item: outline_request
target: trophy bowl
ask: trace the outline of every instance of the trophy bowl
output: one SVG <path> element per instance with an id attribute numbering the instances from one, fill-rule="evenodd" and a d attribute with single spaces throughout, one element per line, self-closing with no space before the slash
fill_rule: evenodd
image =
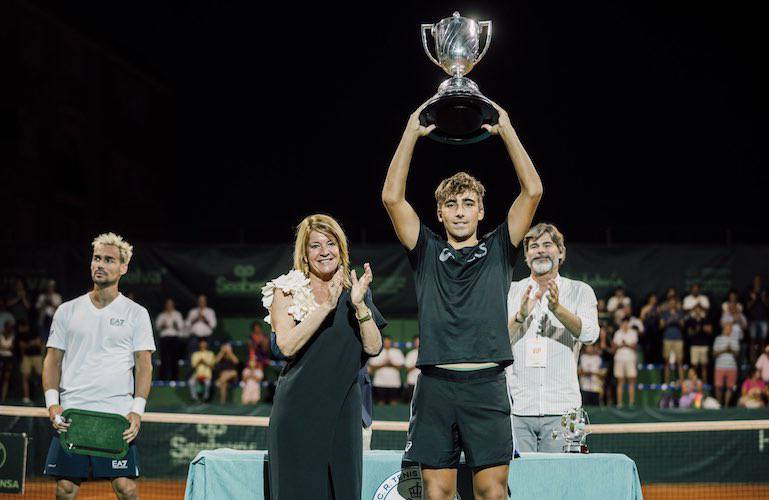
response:
<path id="1" fill-rule="evenodd" d="M 423 48 L 430 59 L 451 76 L 439 86 L 438 91 L 429 101 L 420 114 L 420 123 L 424 126 L 435 124 L 437 128 L 428 136 L 437 141 L 452 144 L 471 144 L 482 140 L 489 136 L 489 132 L 482 128 L 483 123 L 493 125 L 497 123 L 499 116 L 491 101 L 481 93 L 477 84 L 465 76 L 484 56 L 491 42 L 491 21 L 478 21 L 460 16 L 459 12 L 454 12 L 452 17 L 446 18 L 435 24 L 422 24 L 421 29 Z M 428 30 L 435 41 L 435 51 L 437 58 L 433 56 L 428 46 L 427 35 Z M 479 52 L 481 31 L 486 28 L 486 37 L 483 50 Z"/>

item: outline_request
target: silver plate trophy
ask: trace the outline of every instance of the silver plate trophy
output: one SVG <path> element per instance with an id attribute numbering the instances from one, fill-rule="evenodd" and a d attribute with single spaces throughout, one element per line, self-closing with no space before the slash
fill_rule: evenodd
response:
<path id="1" fill-rule="evenodd" d="M 589 433 L 587 427 L 589 424 L 589 419 L 587 413 L 581 408 L 572 408 L 561 417 L 559 425 L 552 430 L 552 438 L 556 440 L 559 435 L 564 438 L 563 452 L 568 453 L 589 453 L 586 442 L 586 438 Z"/>
<path id="2" fill-rule="evenodd" d="M 452 144 L 468 144 L 477 142 L 489 136 L 488 132 L 482 128 L 483 123 L 493 125 L 497 123 L 499 116 L 491 101 L 482 95 L 477 84 L 465 76 L 484 56 L 490 45 L 492 33 L 492 21 L 478 21 L 460 16 L 459 12 L 454 12 L 452 17 L 446 18 L 435 24 L 421 24 L 421 35 L 424 49 L 429 58 L 451 76 L 440 85 L 437 93 L 433 96 L 420 114 L 420 123 L 424 126 L 435 124 L 437 128 L 428 136 L 440 142 Z M 435 41 L 436 59 L 429 50 L 427 37 L 428 30 Z M 483 50 L 479 52 L 481 30 L 486 27 L 486 36 Z"/>

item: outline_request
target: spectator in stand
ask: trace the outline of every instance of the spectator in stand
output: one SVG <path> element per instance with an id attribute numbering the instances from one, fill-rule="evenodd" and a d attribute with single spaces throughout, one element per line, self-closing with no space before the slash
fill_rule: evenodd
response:
<path id="1" fill-rule="evenodd" d="M 15 295 L 8 299 L 6 303 L 8 310 L 13 316 L 16 322 L 23 320 L 30 324 L 31 322 L 31 315 L 32 305 L 26 285 L 25 281 L 20 277 L 16 279 L 15 286 Z"/>
<path id="2" fill-rule="evenodd" d="M 249 359 L 255 359 L 259 365 L 263 365 L 269 361 L 270 357 L 270 340 L 264 333 L 261 323 L 258 321 L 254 321 L 251 325 L 251 332 L 248 341 Z"/>
<path id="3" fill-rule="evenodd" d="M 696 371 L 692 368 L 690 368 L 687 373 L 687 378 L 681 383 L 681 396 L 679 400 L 679 408 L 701 408 L 704 394 L 703 382 L 698 377 Z"/>
<path id="4" fill-rule="evenodd" d="M 767 384 L 761 379 L 760 374 L 754 367 L 750 372 L 750 377 L 744 381 L 741 390 L 741 396 L 737 406 L 752 409 L 765 407 L 769 394 L 767 391 Z"/>
<path id="5" fill-rule="evenodd" d="M 612 315 L 607 309 L 606 302 L 604 299 L 598 299 L 597 302 L 598 319 L 599 327 L 609 326 L 609 325 L 613 324 Z"/>
<path id="6" fill-rule="evenodd" d="M 765 383 L 769 384 L 769 345 L 764 347 L 764 351 L 758 359 L 755 365 L 756 369 L 759 370 L 761 378 Z"/>
<path id="7" fill-rule="evenodd" d="M 38 316 L 38 328 L 41 339 L 45 342 L 47 340 L 55 311 L 61 305 L 62 301 L 61 295 L 56 292 L 56 284 L 54 280 L 49 280 L 45 291 L 39 294 L 36 304 L 36 308 Z"/>
<path id="8" fill-rule="evenodd" d="M 641 347 L 646 342 L 645 333 L 645 327 L 642 321 L 637 317 L 632 314 L 632 308 L 629 306 L 624 306 L 622 309 L 622 313 L 619 322 L 617 326 L 620 326 L 623 320 L 628 319 L 630 328 L 636 331 L 638 339 L 638 343 Z"/>
<path id="9" fill-rule="evenodd" d="M 662 331 L 663 345 L 664 383 L 667 384 L 670 382 L 670 368 L 677 369 L 678 375 L 678 380 L 683 380 L 683 366 L 684 344 L 683 331 L 684 315 L 677 298 L 673 292 L 672 296 L 669 292 L 667 301 L 664 305 L 660 317 L 660 327 Z"/>
<path id="10" fill-rule="evenodd" d="M 255 404 L 259 402 L 261 395 L 261 382 L 264 377 L 262 366 L 257 360 L 256 356 L 250 356 L 247 367 L 242 370 L 242 385 L 241 402 L 243 405 L 250 404 Z"/>
<path id="11" fill-rule="evenodd" d="M 669 301 L 670 300 L 675 298 L 676 302 L 680 302 L 680 300 L 677 291 L 674 287 L 670 287 L 666 292 L 665 297 L 665 302 Z"/>
<path id="12" fill-rule="evenodd" d="M 161 360 L 159 379 L 168 381 L 171 380 L 178 380 L 178 363 L 182 356 L 181 342 L 180 338 L 185 327 L 184 321 L 180 312 L 175 309 L 175 303 L 171 298 L 167 298 L 165 302 L 164 311 L 157 316 L 155 323 L 156 329 L 159 333 L 159 344 Z"/>
<path id="13" fill-rule="evenodd" d="M 369 365 L 373 372 L 373 395 L 375 402 L 395 405 L 401 396 L 401 377 L 400 368 L 404 366 L 405 359 L 403 354 L 398 348 L 393 347 L 391 337 L 387 336 L 383 336 L 383 350 L 376 356 L 369 359 Z"/>
<path id="14" fill-rule="evenodd" d="M 617 380 L 617 408 L 623 407 L 624 386 L 626 382 L 628 386 L 629 406 L 635 406 L 635 386 L 637 378 L 637 354 L 636 349 L 638 342 L 638 333 L 630 327 L 629 319 L 626 318 L 622 320 L 620 328 L 615 332 L 612 341 L 615 347 L 614 362 L 614 375 Z"/>
<path id="15" fill-rule="evenodd" d="M 727 301 L 722 304 L 721 324 L 728 323 L 732 323 L 732 336 L 736 338 L 740 345 L 740 354 L 738 357 L 738 364 L 745 362 L 753 354 L 749 354 L 749 342 L 746 341 L 747 337 L 747 329 L 748 325 L 746 317 L 743 311 L 743 306 L 739 303 L 736 291 L 730 291 L 728 295 Z"/>
<path id="16" fill-rule="evenodd" d="M 609 298 L 607 305 L 607 311 L 612 314 L 613 314 L 619 309 L 625 306 L 632 306 L 631 299 L 625 293 L 624 287 L 620 286 L 615 289 L 613 296 Z"/>
<path id="17" fill-rule="evenodd" d="M 187 316 L 187 326 L 191 335 L 188 348 L 193 353 L 197 348 L 198 342 L 203 338 L 207 338 L 211 336 L 217 325 L 216 315 L 213 309 L 207 306 L 207 299 L 205 295 L 201 294 L 198 298 L 198 306 L 190 310 Z"/>
<path id="18" fill-rule="evenodd" d="M 752 286 L 747 295 L 746 309 L 747 317 L 749 324 L 749 334 L 751 346 L 751 357 L 757 355 L 762 346 L 766 345 L 769 328 L 769 294 L 763 285 L 761 277 L 757 275 L 753 278 Z"/>
<path id="19" fill-rule="evenodd" d="M 605 370 L 602 367 L 602 362 L 597 344 L 589 344 L 584 347 L 579 360 L 578 370 L 583 406 L 599 406 L 603 390 Z"/>
<path id="20" fill-rule="evenodd" d="M 712 342 L 712 327 L 705 329 L 707 322 L 705 310 L 698 304 L 686 314 L 685 318 L 684 329 L 689 347 L 689 357 L 690 365 L 696 369 L 700 369 L 701 376 L 703 380 L 707 380 L 707 373 L 709 362 L 709 349 Z"/>
<path id="21" fill-rule="evenodd" d="M 629 322 L 630 328 L 635 329 L 639 334 L 639 338 L 644 332 L 645 328 L 643 322 L 638 318 L 633 315 L 631 306 L 623 306 L 617 326 L 620 326 L 622 321 L 626 318 Z"/>
<path id="22" fill-rule="evenodd" d="M 198 394 L 198 384 L 202 384 L 204 389 L 203 401 L 208 401 L 210 394 L 210 390 L 213 373 L 213 369 L 215 362 L 215 356 L 213 352 L 208 349 L 208 340 L 203 336 L 198 343 L 198 350 L 192 354 L 191 363 L 193 373 L 188 382 L 192 399 L 196 402 L 200 401 Z"/>
<path id="23" fill-rule="evenodd" d="M 640 312 L 640 319 L 643 323 L 644 327 L 644 340 L 642 343 L 645 363 L 658 363 L 661 359 L 660 347 L 662 343 L 660 332 L 660 308 L 658 302 L 657 294 L 652 293 L 647 296 L 646 302 Z"/>
<path id="24" fill-rule="evenodd" d="M 695 283 L 691 285 L 690 294 L 685 297 L 683 301 L 683 307 L 684 313 L 690 313 L 696 306 L 700 306 L 706 313 L 710 310 L 710 302 L 707 296 L 701 293 L 701 287 L 699 283 Z"/>
<path id="25" fill-rule="evenodd" d="M 215 359 L 215 367 L 218 374 L 218 377 L 215 383 L 219 391 L 219 400 L 220 404 L 226 403 L 228 394 L 229 384 L 233 381 L 237 381 L 239 364 L 240 363 L 237 357 L 233 352 L 231 343 L 225 341 Z"/>
<path id="26" fill-rule="evenodd" d="M 732 335 L 733 325 L 729 323 L 722 324 L 722 334 L 715 338 L 713 349 L 713 355 L 715 359 L 714 368 L 714 385 L 716 392 L 716 396 L 723 408 L 727 406 L 731 403 L 733 391 L 736 387 L 738 370 L 737 357 L 739 354 L 739 343 L 736 338 Z"/>
<path id="27" fill-rule="evenodd" d="M 15 334 L 14 330 L 15 324 L 12 319 L 5 321 L 0 330 L 0 382 L 2 385 L 2 402 L 6 400 L 11 373 L 14 366 L 16 357 L 15 350 Z"/>
<path id="28" fill-rule="evenodd" d="M 15 319 L 13 315 L 7 310 L 5 297 L 0 294 L 0 331 L 5 328 L 6 323 L 11 322 L 12 326 L 15 325 Z"/>
<path id="29" fill-rule="evenodd" d="M 721 321 L 734 323 L 736 329 L 739 325 L 744 337 L 744 331 L 747 330 L 748 326 L 747 318 L 745 317 L 743 305 L 739 302 L 739 296 L 735 290 L 730 290 L 727 296 L 727 300 L 722 303 L 721 312 Z"/>
<path id="30" fill-rule="evenodd" d="M 613 366 L 614 347 L 611 340 L 613 333 L 610 325 L 599 328 L 599 353 L 606 374 L 603 379 L 604 386 L 602 393 L 603 404 L 606 406 L 611 406 L 614 400 L 614 391 Z"/>
<path id="31" fill-rule="evenodd" d="M 30 377 L 34 371 L 36 377 L 41 377 L 42 373 L 42 348 L 43 344 L 39 334 L 30 327 L 29 323 L 26 320 L 22 319 L 17 322 L 17 331 L 19 342 L 19 348 L 22 355 L 21 369 L 22 379 L 23 401 L 26 405 L 32 402 L 30 396 Z"/>
<path id="32" fill-rule="evenodd" d="M 410 403 L 412 398 L 417 379 L 420 372 L 416 365 L 419 349 L 419 336 L 415 336 L 413 339 L 413 344 L 414 348 L 406 354 L 405 361 L 405 368 L 407 369 L 406 386 L 404 397 L 407 403 Z"/>

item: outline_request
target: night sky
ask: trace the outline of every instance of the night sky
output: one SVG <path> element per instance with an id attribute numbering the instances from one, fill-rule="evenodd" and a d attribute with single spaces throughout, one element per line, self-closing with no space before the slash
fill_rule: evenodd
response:
<path id="1" fill-rule="evenodd" d="M 158 91 L 169 122 L 152 134 L 162 162 L 138 163 L 141 181 L 114 189 L 121 176 L 102 171 L 104 182 L 89 180 L 86 209 L 97 214 L 86 230 L 117 229 L 133 240 L 205 243 L 230 242 L 290 242 L 295 224 L 306 214 L 325 211 L 339 218 L 353 242 L 395 242 L 395 237 L 379 197 L 387 167 L 410 113 L 434 93 L 446 75 L 422 53 L 419 23 L 435 22 L 457 10 L 469 17 L 494 21 L 494 36 L 487 56 L 470 74 L 484 94 L 506 108 L 543 181 L 545 190 L 536 218 L 559 224 L 569 241 L 604 242 L 609 231 L 614 242 L 726 242 L 769 242 L 767 230 L 766 78 L 759 73 L 766 59 L 767 36 L 762 17 L 750 8 L 724 4 L 653 2 L 573 2 L 562 5 L 546 2 L 366 2 L 352 8 L 329 2 L 309 8 L 290 3 L 176 1 L 172 2 L 27 2 L 137 70 Z M 487 186 L 487 229 L 502 220 L 519 187 L 500 139 L 493 137 L 475 146 L 447 146 L 423 138 L 417 146 L 406 195 L 422 218 L 438 229 L 432 194 L 439 180 L 463 169 L 475 175 Z M 58 210 L 56 196 L 34 201 L 50 212 Z M 46 240 L 46 228 L 34 237 Z"/>

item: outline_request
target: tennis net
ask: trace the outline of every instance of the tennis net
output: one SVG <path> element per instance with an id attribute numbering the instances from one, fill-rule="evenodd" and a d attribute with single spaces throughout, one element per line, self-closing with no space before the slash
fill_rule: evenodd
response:
<path id="1" fill-rule="evenodd" d="M 645 498 L 658 499 L 688 498 L 709 499 L 750 499 L 769 498 L 769 420 L 712 421 L 605 424 L 591 424 L 587 442 L 592 453 L 624 453 L 636 462 Z M 140 495 L 146 499 L 162 499 L 183 498 L 186 478 L 190 463 L 200 451 L 221 448 L 244 450 L 262 450 L 267 449 L 268 417 L 261 417 L 148 412 L 144 417 L 139 441 L 140 461 L 143 475 L 139 482 Z M 54 482 L 42 475 L 48 446 L 54 434 L 43 408 L 0 406 L 0 431 L 4 436 L 26 434 L 27 442 L 25 498 L 51 498 L 54 494 Z M 374 421 L 372 449 L 400 450 L 404 448 L 408 423 L 400 421 Z M 103 480 L 82 483 L 79 498 L 103 498 L 112 495 L 109 483 Z"/>

